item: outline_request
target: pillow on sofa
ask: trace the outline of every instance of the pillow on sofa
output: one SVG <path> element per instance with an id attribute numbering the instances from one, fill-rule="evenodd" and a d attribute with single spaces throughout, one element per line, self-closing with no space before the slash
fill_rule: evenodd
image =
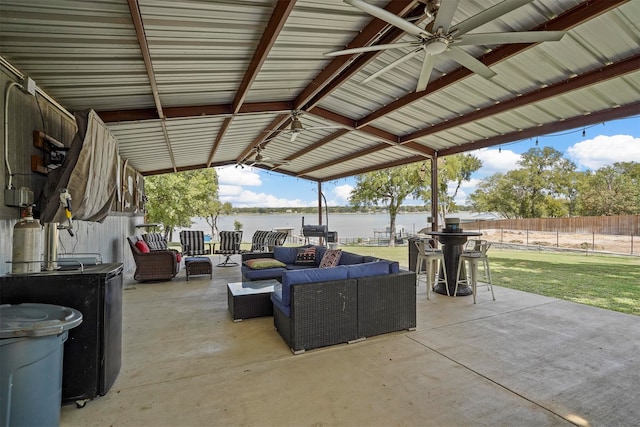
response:
<path id="1" fill-rule="evenodd" d="M 265 269 L 277 267 L 285 267 L 285 264 L 275 259 L 271 258 L 255 258 L 257 259 L 252 259 L 244 261 L 244 265 L 252 269 Z"/>
<path id="2" fill-rule="evenodd" d="M 311 266 L 315 267 L 316 259 L 316 247 L 309 247 L 307 248 L 298 248 L 298 249 L 294 265 L 303 266 Z"/>
<path id="3" fill-rule="evenodd" d="M 150 250 L 146 242 L 140 240 L 136 242 L 135 245 L 140 252 L 145 253 L 150 253 Z"/>
<path id="4" fill-rule="evenodd" d="M 342 252 L 341 248 L 336 250 L 334 249 L 327 249 L 324 254 L 322 259 L 318 267 L 321 268 L 336 267 L 339 263 Z"/>

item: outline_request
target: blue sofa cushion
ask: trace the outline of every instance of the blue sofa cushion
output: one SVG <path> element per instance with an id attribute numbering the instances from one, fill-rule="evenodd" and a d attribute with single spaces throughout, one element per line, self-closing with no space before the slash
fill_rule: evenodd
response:
<path id="1" fill-rule="evenodd" d="M 386 261 L 389 262 L 389 273 L 391 274 L 395 274 L 400 272 L 399 262 L 395 261 Z"/>
<path id="2" fill-rule="evenodd" d="M 347 278 L 358 278 L 383 275 L 389 274 L 389 262 L 379 261 L 374 262 L 350 265 L 348 267 L 348 271 Z"/>
<path id="3" fill-rule="evenodd" d="M 343 251 L 339 261 L 339 265 L 347 265 L 360 264 L 364 262 L 364 256 Z"/>
<path id="4" fill-rule="evenodd" d="M 251 281 L 255 280 L 276 279 L 281 277 L 283 271 L 286 271 L 286 268 L 282 267 L 276 267 L 272 268 L 255 270 L 245 266 L 241 267 L 242 275 L 247 279 Z"/>
<path id="5" fill-rule="evenodd" d="M 389 273 L 393 274 L 398 273 L 400 272 L 399 263 L 396 261 L 391 261 L 383 259 L 378 258 L 373 256 L 364 256 L 363 262 L 365 263 L 381 261 L 381 262 L 385 262 L 389 264 Z"/>
<path id="6" fill-rule="evenodd" d="M 322 246 L 318 246 L 316 249 L 316 266 L 319 266 L 322 259 L 327 249 L 326 247 Z"/>
<path id="7" fill-rule="evenodd" d="M 296 270 L 285 270 L 282 274 L 282 296 L 281 301 L 286 306 L 290 306 L 290 287 L 294 285 L 302 285 L 306 283 L 312 283 L 346 279 L 348 267 L 346 266 L 338 266 L 336 267 L 319 269 L 317 268 L 311 268 Z"/>
<path id="8" fill-rule="evenodd" d="M 274 258 L 286 264 L 294 264 L 295 262 L 298 251 L 298 248 L 292 247 L 276 246 L 273 251 L 274 255 Z"/>

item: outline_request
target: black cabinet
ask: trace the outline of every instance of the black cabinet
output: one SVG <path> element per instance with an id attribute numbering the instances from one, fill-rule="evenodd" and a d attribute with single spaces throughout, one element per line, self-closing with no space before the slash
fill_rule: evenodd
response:
<path id="1" fill-rule="evenodd" d="M 60 271 L 36 273 L 25 275 L 9 275 L 0 277 L 0 304 L 37 303 L 45 303 L 70 307 L 79 310 L 83 315 L 83 321 L 79 326 L 69 331 L 69 335 L 64 347 L 62 393 L 62 403 L 85 401 L 107 393 L 117 378 L 121 367 L 122 333 L 122 288 L 123 284 L 122 263 L 102 264 L 85 267 L 84 271 Z"/>

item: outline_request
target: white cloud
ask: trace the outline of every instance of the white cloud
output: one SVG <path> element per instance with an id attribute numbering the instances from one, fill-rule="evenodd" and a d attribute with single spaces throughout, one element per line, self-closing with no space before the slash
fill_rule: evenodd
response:
<path id="1" fill-rule="evenodd" d="M 226 186 L 224 193 L 221 185 L 220 187 L 220 201 L 224 203 L 229 202 L 234 207 L 240 208 L 249 207 L 292 207 L 315 206 L 317 201 L 305 201 L 298 199 L 293 199 L 279 198 L 273 195 L 264 193 L 264 192 L 259 193 L 244 189 L 238 186 Z"/>
<path id="2" fill-rule="evenodd" d="M 481 168 L 477 173 L 478 175 L 489 176 L 498 173 L 505 173 L 518 167 L 518 162 L 521 158 L 521 155 L 517 154 L 510 150 L 504 149 L 489 149 L 485 148 L 471 153 L 480 159 L 483 164 Z"/>
<path id="3" fill-rule="evenodd" d="M 219 184 L 226 184 L 246 186 L 258 186 L 262 185 L 261 177 L 254 168 L 248 167 L 225 166 L 225 167 L 216 168 Z"/>
<path id="4" fill-rule="evenodd" d="M 610 165 L 616 162 L 640 162 L 640 138 L 634 137 L 630 135 L 615 135 L 611 136 L 599 135 L 594 138 L 577 143 L 567 149 L 567 156 L 570 160 L 574 161 L 579 168 L 584 168 L 592 170 L 596 170 L 602 167 Z"/>
<path id="5" fill-rule="evenodd" d="M 335 187 L 332 192 L 334 196 L 338 199 L 337 204 L 342 205 L 348 203 L 351 192 L 354 188 L 353 186 L 348 184 L 343 184 L 345 185 L 340 185 Z"/>

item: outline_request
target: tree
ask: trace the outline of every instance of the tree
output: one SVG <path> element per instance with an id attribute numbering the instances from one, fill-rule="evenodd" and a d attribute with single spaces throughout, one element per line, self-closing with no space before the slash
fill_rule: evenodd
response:
<path id="1" fill-rule="evenodd" d="M 568 174 L 575 170 L 575 164 L 562 157 L 562 153 L 551 147 L 538 148 L 534 147 L 523 154 L 521 159 L 518 163 L 526 175 L 526 180 L 528 204 L 529 211 L 524 214 L 525 217 L 541 217 L 547 214 L 544 203 L 548 195 L 556 195 L 561 194 L 568 180 Z"/>
<path id="2" fill-rule="evenodd" d="M 583 215 L 615 215 L 640 214 L 640 163 L 630 162 L 623 162 L 601 168 L 594 172 L 588 172 L 580 187 L 579 201 L 580 211 Z"/>
<path id="3" fill-rule="evenodd" d="M 389 246 L 395 246 L 396 233 L 395 230 L 395 223 L 397 214 L 400 207 L 406 198 L 411 194 L 415 194 L 419 189 L 425 185 L 424 181 L 420 176 L 420 163 L 413 164 L 380 170 L 356 176 L 356 187 L 352 191 L 349 201 L 354 207 L 369 206 L 374 206 L 382 203 L 388 207 L 390 220 L 390 237 Z"/>
<path id="4" fill-rule="evenodd" d="M 356 187 L 351 194 L 350 203 L 355 207 L 376 205 L 382 202 L 388 207 L 390 219 L 390 246 L 395 246 L 395 222 L 398 210 L 406 198 L 410 195 L 417 199 L 421 198 L 428 207 L 431 203 L 431 162 L 424 162 L 407 165 L 364 174 L 357 177 Z M 443 217 L 456 207 L 455 200 L 462 183 L 469 180 L 472 173 L 479 169 L 482 164 L 478 158 L 472 155 L 465 154 L 446 157 L 438 160 L 438 187 L 439 203 L 438 210 Z"/>
<path id="5" fill-rule="evenodd" d="M 473 210 L 480 211 L 497 212 L 506 219 L 520 218 L 518 198 L 514 197 L 515 189 L 511 179 L 504 174 L 497 173 L 482 180 L 479 184 L 475 192 L 470 195 Z"/>
<path id="6" fill-rule="evenodd" d="M 504 174 L 498 174 L 484 179 L 479 185 L 476 191 L 470 196 L 474 209 L 482 211 L 496 211 L 508 218 L 522 218 L 552 216 L 565 216 L 573 209 L 577 196 L 574 186 L 579 177 L 575 171 L 575 165 L 562 157 L 562 153 L 550 147 L 533 148 L 524 153 L 518 163 L 520 167 Z"/>
<path id="7" fill-rule="evenodd" d="M 145 180 L 145 194 L 148 200 L 146 204 L 147 216 L 146 221 L 152 223 L 162 223 L 164 234 L 166 239 L 171 240 L 173 231 L 176 227 L 187 227 L 191 225 L 192 212 L 188 203 L 185 203 L 184 196 L 188 189 L 188 182 L 179 174 L 172 173 L 147 177 Z"/>
<path id="8" fill-rule="evenodd" d="M 232 211 L 232 206 L 229 202 L 222 203 L 218 198 L 218 179 L 216 171 L 212 168 L 198 170 L 196 174 L 190 176 L 191 182 L 194 192 L 194 200 L 192 201 L 194 210 L 194 216 L 204 218 L 207 223 L 211 228 L 212 238 L 220 233 L 217 224 L 219 215 L 229 215 Z"/>
<path id="9" fill-rule="evenodd" d="M 462 183 L 470 180 L 472 174 L 482 166 L 482 162 L 475 156 L 467 154 L 460 154 L 438 159 L 437 163 L 438 167 L 438 213 L 444 219 L 448 213 L 458 209 L 455 200 L 461 187 Z M 431 166 L 432 162 L 424 162 L 420 169 L 420 173 L 425 184 L 416 191 L 416 196 L 424 200 L 427 208 L 431 208 Z"/>
<path id="10" fill-rule="evenodd" d="M 172 240 L 172 234 L 176 227 L 191 227 L 193 217 L 208 217 L 216 206 L 221 205 L 217 198 L 218 184 L 215 169 L 202 169 L 198 170 L 151 176 L 145 179 L 145 194 L 148 200 L 146 205 L 147 211 L 147 221 L 162 224 L 165 236 L 168 240 Z"/>
<path id="11" fill-rule="evenodd" d="M 467 154 L 462 155 L 453 155 L 438 160 L 439 206 L 440 213 L 443 219 L 450 212 L 457 209 L 455 201 L 462 183 L 470 180 L 472 174 L 481 168 L 482 162 L 477 157 Z"/>

